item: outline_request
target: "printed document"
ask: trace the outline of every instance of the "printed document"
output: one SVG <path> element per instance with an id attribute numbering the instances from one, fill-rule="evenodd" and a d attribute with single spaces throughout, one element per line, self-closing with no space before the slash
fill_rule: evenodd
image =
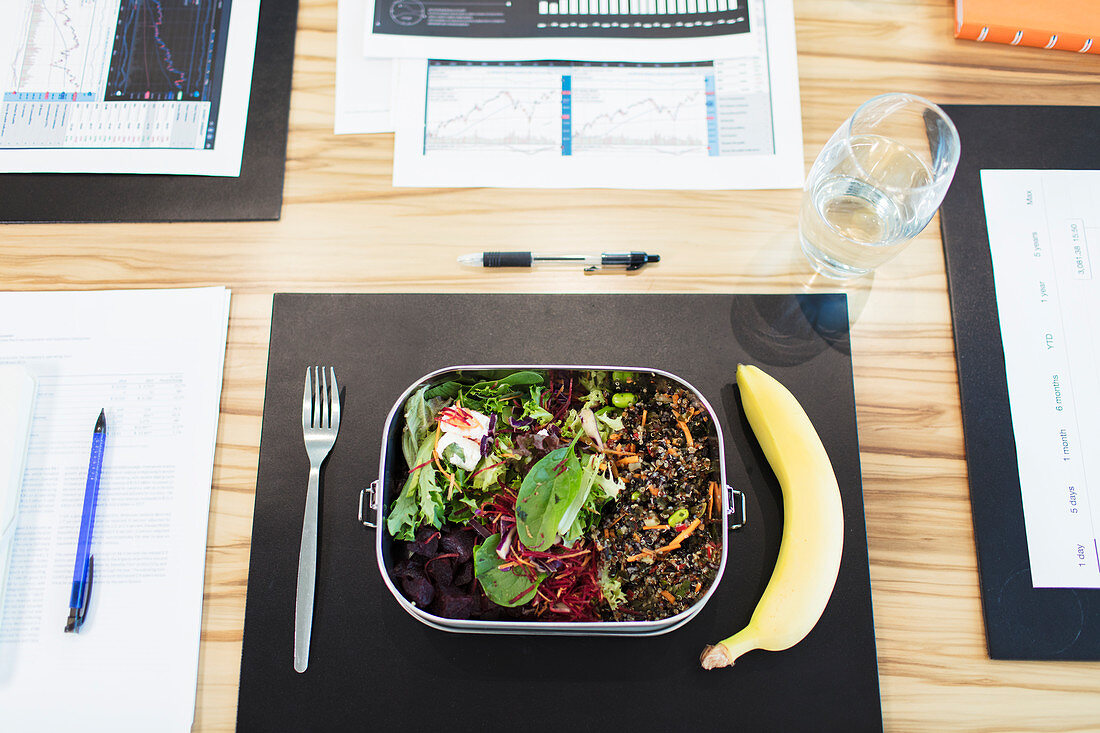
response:
<path id="1" fill-rule="evenodd" d="M 584 59 L 592 61 L 687 61 L 743 54 L 749 33 L 761 23 L 755 8 L 745 0 L 368 0 L 365 27 L 365 51 L 370 57 L 433 58 L 480 60 Z"/>
<path id="2" fill-rule="evenodd" d="M 23 364 L 39 381 L 0 630 L 0 726 L 3 730 L 189 731 L 194 717 L 207 534 L 213 463 L 228 320 L 229 292 L 222 287 L 188 290 L 0 293 L 0 364 Z M 86 621 L 77 633 L 65 633 L 93 429 L 101 407 L 107 417 L 107 437 L 92 540 L 93 576 Z"/>
<path id="3" fill-rule="evenodd" d="M 127 0 L 3 0 L 0 11 L 0 172 L 146 173 L 239 176 L 250 91 L 260 0 Z"/>
<path id="4" fill-rule="evenodd" d="M 743 55 L 716 60 L 661 63 L 636 62 L 400 60 L 396 121 L 394 180 L 396 186 L 455 187 L 561 187 L 699 189 L 800 188 L 804 167 L 792 7 L 790 1 L 750 0 L 754 29 L 740 38 Z"/>
<path id="5" fill-rule="evenodd" d="M 366 13 L 366 0 L 339 0 L 338 9 L 334 134 L 353 134 L 393 132 L 394 126 L 391 113 L 394 89 L 393 79 L 396 73 L 395 63 L 389 59 L 366 58 L 363 49 L 364 40 L 362 30 Z"/>
<path id="6" fill-rule="evenodd" d="M 1100 171 L 982 170 L 981 179 L 994 275 L 1033 586 L 1038 587 L 1100 588 L 1100 366 L 1100 288 L 1092 270 L 1091 255 L 1100 245 Z"/>

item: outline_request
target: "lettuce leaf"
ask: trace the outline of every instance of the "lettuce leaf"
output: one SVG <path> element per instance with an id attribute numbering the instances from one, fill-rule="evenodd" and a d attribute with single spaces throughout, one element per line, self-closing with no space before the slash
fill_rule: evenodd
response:
<path id="1" fill-rule="evenodd" d="M 436 472 L 430 463 L 433 447 L 432 441 L 424 440 L 420 445 L 412 466 L 416 469 L 411 471 L 400 493 L 391 506 L 386 522 L 389 533 L 395 538 L 412 541 L 416 530 L 422 524 L 426 523 L 438 528 L 442 525 L 444 508 L 442 491 L 436 482 Z"/>

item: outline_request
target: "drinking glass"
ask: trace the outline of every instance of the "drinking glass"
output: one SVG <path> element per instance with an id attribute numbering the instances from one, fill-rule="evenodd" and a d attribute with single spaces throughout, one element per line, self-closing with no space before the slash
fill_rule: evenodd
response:
<path id="1" fill-rule="evenodd" d="M 814 162 L 804 188 L 799 227 L 802 249 L 815 269 L 826 276 L 841 279 L 860 277 L 895 256 L 926 226 L 939 207 L 954 174 L 959 157 L 960 144 L 955 126 L 940 107 L 913 94 L 891 93 L 875 97 L 863 103 L 833 135 Z"/>

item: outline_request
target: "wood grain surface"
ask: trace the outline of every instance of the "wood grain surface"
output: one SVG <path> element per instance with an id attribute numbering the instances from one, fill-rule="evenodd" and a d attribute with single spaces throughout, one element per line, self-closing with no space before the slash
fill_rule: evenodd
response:
<path id="1" fill-rule="evenodd" d="M 0 288 L 8 290 L 80 289 L 226 285 L 233 291 L 210 520 L 195 731 L 220 731 L 234 728 L 252 516 L 272 297 L 275 291 L 801 292 L 841 289 L 812 275 L 797 246 L 798 191 L 719 192 L 392 189 L 392 135 L 333 136 L 337 0 L 302 0 L 299 14 L 283 216 L 277 223 L 6 225 L 0 238 Z M 1071 731 L 1100 729 L 1100 664 L 994 662 L 987 658 L 980 605 L 949 306 L 937 221 L 906 250 L 871 277 L 849 285 L 855 383 L 884 722 L 888 730 Z M 1100 104 L 1100 57 L 954 40 L 951 0 L 795 0 L 806 165 L 829 136 L 859 102 L 883 91 L 909 91 L 943 103 Z M 551 251 L 644 249 L 661 253 L 662 263 L 635 274 L 586 275 L 570 269 L 494 273 L 457 267 L 455 256 L 470 251 L 519 248 Z"/>

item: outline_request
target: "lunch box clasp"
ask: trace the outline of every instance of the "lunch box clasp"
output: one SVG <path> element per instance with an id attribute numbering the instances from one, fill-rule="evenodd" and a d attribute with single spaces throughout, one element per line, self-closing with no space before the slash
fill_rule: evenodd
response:
<path id="1" fill-rule="evenodd" d="M 361 490 L 359 497 L 358 519 L 363 526 L 374 529 L 376 526 L 374 519 L 377 511 L 378 489 L 378 480 L 372 482 L 369 486 Z"/>
<path id="2" fill-rule="evenodd" d="M 747 519 L 744 493 L 727 485 L 726 487 L 727 495 L 727 514 L 732 518 L 728 525 L 729 529 L 734 530 L 742 528 L 746 523 Z"/>

